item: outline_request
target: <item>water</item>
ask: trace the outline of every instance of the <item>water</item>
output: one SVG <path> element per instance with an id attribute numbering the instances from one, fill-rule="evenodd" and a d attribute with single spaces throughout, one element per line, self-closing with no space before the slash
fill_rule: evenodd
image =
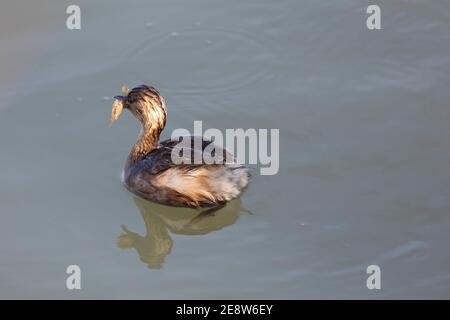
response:
<path id="1" fill-rule="evenodd" d="M 79 1 L 82 11 L 82 30 L 70 31 L 65 28 L 66 4 L 40 0 L 31 3 L 22 1 L 2 5 L 0 20 L 0 143 L 1 149 L 0 224 L 0 298 L 450 298 L 450 257 L 448 253 L 450 218 L 450 90 L 450 3 L 446 1 L 378 1 L 382 11 L 382 31 L 368 31 L 365 26 L 367 1 L 215 1 L 193 0 L 187 6 L 184 1 Z M 193 120 L 203 120 L 203 128 L 280 128 L 280 174 L 273 176 L 260 176 L 256 173 L 246 194 L 215 215 L 197 218 L 194 210 L 169 208 L 137 200 L 120 185 L 120 174 L 124 160 L 139 130 L 134 119 L 126 112 L 112 128 L 107 125 L 113 96 L 120 93 L 121 85 L 133 86 L 142 83 L 154 84 L 166 98 L 170 115 L 163 139 L 177 128 L 193 129 Z M 67 265 L 78 264 L 82 271 L 82 290 L 68 291 L 65 286 Z M 366 267 L 372 264 L 381 266 L 382 290 L 366 289 Z"/>

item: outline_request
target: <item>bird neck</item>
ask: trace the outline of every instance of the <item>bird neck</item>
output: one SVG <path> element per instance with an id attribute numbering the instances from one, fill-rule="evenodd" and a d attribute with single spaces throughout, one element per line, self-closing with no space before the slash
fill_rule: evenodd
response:
<path id="1" fill-rule="evenodd" d="M 159 141 L 159 137 L 162 129 L 153 127 L 146 125 L 142 125 L 141 132 L 136 142 L 132 148 L 128 157 L 128 162 L 131 163 L 141 160 L 147 156 L 150 152 L 157 148 Z"/>

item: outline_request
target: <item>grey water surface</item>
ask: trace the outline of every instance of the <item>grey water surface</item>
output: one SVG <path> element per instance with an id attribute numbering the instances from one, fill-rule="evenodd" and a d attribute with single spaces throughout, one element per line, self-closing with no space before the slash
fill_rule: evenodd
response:
<path id="1" fill-rule="evenodd" d="M 244 298 L 285 299 L 304 298 L 450 298 L 450 1 L 357 1 L 293 0 L 89 1 L 81 0 L 81 30 L 66 29 L 66 9 L 72 1 L 37 1 L 2 2 L 0 11 L 0 298 L 89 298 L 149 298 L 153 299 Z M 124 161 L 139 131 L 137 123 L 127 112 L 111 128 L 108 124 L 113 96 L 119 94 L 122 85 L 134 86 L 143 83 L 156 86 L 166 99 L 169 115 L 163 138 L 168 138 L 175 128 L 193 129 L 193 122 L 200 119 L 206 128 L 280 129 L 280 171 L 274 176 L 261 176 L 256 165 L 250 187 L 244 195 L 214 215 L 199 216 L 198 210 L 163 207 L 134 197 L 121 186 L 120 176 Z M 369 31 L 366 26 L 368 4 L 380 5 L 382 30 Z M 66 267 L 76 264 L 81 268 L 81 290 L 66 289 Z M 381 269 L 381 290 L 367 290 L 367 266 L 378 265 Z"/>

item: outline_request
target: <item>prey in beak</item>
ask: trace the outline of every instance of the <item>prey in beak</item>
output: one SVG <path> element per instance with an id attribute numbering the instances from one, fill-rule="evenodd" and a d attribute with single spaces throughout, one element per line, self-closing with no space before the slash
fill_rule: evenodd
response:
<path id="1" fill-rule="evenodd" d="M 122 93 L 123 95 L 118 96 L 114 96 L 114 101 L 111 114 L 110 125 L 111 125 L 118 119 L 122 112 L 124 104 L 124 101 L 130 90 L 125 86 L 123 86 L 122 89 Z"/>

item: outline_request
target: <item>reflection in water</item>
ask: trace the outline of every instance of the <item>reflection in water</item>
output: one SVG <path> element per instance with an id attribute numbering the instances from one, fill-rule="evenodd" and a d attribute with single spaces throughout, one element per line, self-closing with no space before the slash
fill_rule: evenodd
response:
<path id="1" fill-rule="evenodd" d="M 147 264 L 149 268 L 158 269 L 162 267 L 165 258 L 171 251 L 173 245 L 173 241 L 169 233 L 188 235 L 201 235 L 209 233 L 213 231 L 219 230 L 236 222 L 241 211 L 247 211 L 241 207 L 239 199 L 233 200 L 224 206 L 208 209 L 192 209 L 186 208 L 170 207 L 158 204 L 133 196 L 134 201 L 142 216 L 146 227 L 146 235 L 144 236 L 129 230 L 126 226 L 122 226 L 123 232 L 118 238 L 117 246 L 123 249 L 132 248 L 136 249 L 142 261 Z"/>

